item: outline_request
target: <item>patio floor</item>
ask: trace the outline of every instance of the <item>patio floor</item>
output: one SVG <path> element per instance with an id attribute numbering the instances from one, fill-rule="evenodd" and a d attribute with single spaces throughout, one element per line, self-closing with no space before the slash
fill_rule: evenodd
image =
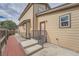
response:
<path id="1" fill-rule="evenodd" d="M 45 43 L 44 45 L 44 49 L 41 50 L 32 55 L 33 56 L 79 56 L 79 53 L 76 52 L 65 48 L 60 47 L 56 45 L 48 43 Z"/>

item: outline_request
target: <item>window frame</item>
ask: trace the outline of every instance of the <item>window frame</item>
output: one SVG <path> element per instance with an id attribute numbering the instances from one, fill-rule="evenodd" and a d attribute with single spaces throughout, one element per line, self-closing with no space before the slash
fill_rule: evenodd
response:
<path id="1" fill-rule="evenodd" d="M 59 28 L 71 28 L 71 13 L 69 13 L 59 16 Z M 65 21 L 61 21 L 61 17 L 63 17 L 64 16 L 68 16 L 68 26 L 62 26 L 61 23 Z"/>
<path id="2" fill-rule="evenodd" d="M 44 8 L 40 6 L 39 8 L 38 6 L 38 13 L 40 13 L 46 10 Z"/>

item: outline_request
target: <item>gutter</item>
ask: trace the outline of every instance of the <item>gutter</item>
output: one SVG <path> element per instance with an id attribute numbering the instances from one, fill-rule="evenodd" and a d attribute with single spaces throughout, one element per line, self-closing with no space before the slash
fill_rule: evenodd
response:
<path id="1" fill-rule="evenodd" d="M 63 5 L 50 9 L 52 10 L 45 11 L 38 14 L 35 15 L 38 16 L 39 16 L 51 13 L 57 11 L 69 8 L 76 6 L 78 6 L 79 4 L 79 3 L 68 3 Z"/>

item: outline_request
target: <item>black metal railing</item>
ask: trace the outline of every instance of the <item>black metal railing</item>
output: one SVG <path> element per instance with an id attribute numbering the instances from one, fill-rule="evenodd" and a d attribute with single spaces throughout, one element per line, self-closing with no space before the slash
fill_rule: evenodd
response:
<path id="1" fill-rule="evenodd" d="M 26 36 L 26 32 L 24 32 L 18 33 L 23 37 L 29 38 L 27 36 L 28 34 L 30 40 L 31 37 L 32 38 L 36 39 L 37 41 L 38 39 L 38 44 L 42 45 L 42 47 L 44 43 L 47 42 L 47 34 L 46 30 L 33 30 L 30 34 L 29 32 Z"/>
<path id="2" fill-rule="evenodd" d="M 47 34 L 46 30 L 36 30 L 32 31 L 34 32 L 33 36 L 34 34 L 34 39 L 38 40 L 38 44 L 42 45 L 43 47 L 43 44 L 47 42 Z"/>

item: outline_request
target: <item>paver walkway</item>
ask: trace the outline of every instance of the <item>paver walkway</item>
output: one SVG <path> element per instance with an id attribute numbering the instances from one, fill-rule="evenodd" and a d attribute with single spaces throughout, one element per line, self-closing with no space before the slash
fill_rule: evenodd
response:
<path id="1" fill-rule="evenodd" d="M 24 56 L 25 54 L 25 53 L 22 47 L 18 42 L 14 36 L 10 36 L 7 41 L 7 44 L 5 49 L 4 50 L 3 55 L 8 56 Z"/>

